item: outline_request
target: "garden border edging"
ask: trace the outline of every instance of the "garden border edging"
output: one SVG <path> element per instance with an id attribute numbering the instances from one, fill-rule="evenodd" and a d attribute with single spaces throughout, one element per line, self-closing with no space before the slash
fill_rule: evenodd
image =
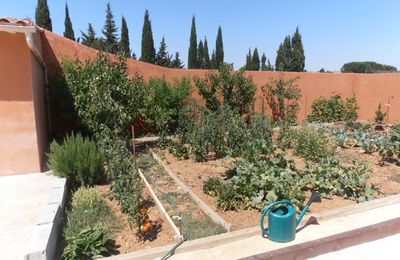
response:
<path id="1" fill-rule="evenodd" d="M 66 178 L 58 178 L 52 183 L 51 192 L 46 207 L 41 213 L 33 229 L 32 235 L 27 250 L 24 254 L 24 260 L 51 260 L 56 258 L 58 239 L 61 233 L 61 225 L 66 193 Z M 52 170 L 45 173 L 48 174 L 52 174 Z"/>

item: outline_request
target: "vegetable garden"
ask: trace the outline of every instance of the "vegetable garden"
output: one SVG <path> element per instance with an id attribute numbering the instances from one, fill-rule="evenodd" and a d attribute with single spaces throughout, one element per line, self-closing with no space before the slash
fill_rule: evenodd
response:
<path id="1" fill-rule="evenodd" d="M 315 190 L 324 198 L 322 204 L 314 207 L 316 211 L 357 203 L 400 192 L 400 125 L 390 126 L 381 124 L 384 116 L 379 103 L 375 123 L 356 121 L 358 107 L 355 95 L 344 99 L 338 93 L 329 98 L 319 98 L 313 102 L 312 111 L 305 122 L 297 122 L 301 89 L 296 84 L 297 78 L 284 79 L 283 75 L 262 87 L 263 98 L 270 115 L 254 113 L 256 87 L 251 77 L 246 77 L 243 71 L 233 71 L 227 66 L 222 66 L 219 71 L 209 72 L 204 78 L 182 79 L 171 83 L 162 78 L 153 78 L 146 82 L 140 75 L 129 77 L 124 59 L 113 61 L 101 53 L 97 58 L 85 62 L 64 61 L 63 65 L 66 84 L 73 97 L 73 105 L 81 122 L 88 130 L 66 136 L 62 143 L 52 142 L 49 157 L 49 166 L 55 174 L 67 177 L 73 195 L 64 234 L 67 245 L 64 252 L 65 259 L 120 253 L 176 242 L 170 228 L 142 183 L 138 173 L 139 168 L 176 224 L 188 240 L 226 231 L 205 214 L 192 199 L 180 189 L 142 146 L 132 145 L 131 124 L 148 131 L 144 134 L 158 136 L 157 144 L 149 144 L 181 181 L 225 220 L 231 224 L 233 230 L 258 225 L 260 211 L 268 204 L 285 198 L 294 201 L 298 209 L 302 209 L 307 198 Z M 105 215 L 101 219 L 92 217 L 97 214 Z M 193 99 L 193 93 L 197 93 L 201 98 Z M 72 224 L 81 218 L 79 225 Z"/>

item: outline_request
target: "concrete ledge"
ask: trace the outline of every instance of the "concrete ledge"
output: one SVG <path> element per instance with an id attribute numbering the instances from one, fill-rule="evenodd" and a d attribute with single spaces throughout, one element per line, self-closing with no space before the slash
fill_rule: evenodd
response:
<path id="1" fill-rule="evenodd" d="M 51 260 L 56 258 L 56 253 L 58 241 L 61 231 L 61 224 L 66 192 L 66 178 L 57 178 L 52 185 L 52 190 L 47 203 L 46 207 L 41 214 L 36 222 L 28 248 L 24 256 L 24 260 Z"/>
<path id="2" fill-rule="evenodd" d="M 291 244 L 277 244 L 282 247 L 278 249 L 271 249 L 267 255 L 260 255 L 254 254 L 256 259 L 266 258 L 285 255 L 287 253 L 286 249 L 294 250 L 300 254 L 305 254 L 308 256 L 313 256 L 310 252 L 316 249 L 312 245 L 324 248 L 325 245 L 329 250 L 325 251 L 321 250 L 319 254 L 330 251 L 341 249 L 349 245 L 366 242 L 369 238 L 373 240 L 400 232 L 400 219 L 395 216 L 391 219 L 379 222 L 379 218 L 376 214 L 377 223 L 370 223 L 363 227 L 356 227 L 352 230 L 325 237 L 322 237 L 318 240 L 312 240 L 302 243 L 292 244 L 300 241 L 297 239 Z M 259 227 L 254 227 L 231 232 L 190 241 L 186 242 L 176 250 L 175 256 L 178 258 L 179 254 L 184 254 L 190 252 L 196 251 L 200 254 L 213 248 L 219 247 L 230 243 L 239 244 L 241 240 L 251 239 L 253 237 L 257 238 L 257 243 L 265 244 L 265 251 L 268 251 L 268 240 L 261 238 L 261 232 Z M 394 195 L 358 204 L 313 214 L 308 213 L 299 226 L 305 226 L 309 220 L 313 216 L 321 223 L 321 227 L 325 226 L 323 222 L 345 217 L 346 221 L 350 221 L 352 215 L 366 214 L 395 204 L 400 204 L 400 195 Z M 162 257 L 168 251 L 172 248 L 173 244 L 171 245 L 143 250 L 126 254 L 114 256 L 109 259 L 115 260 L 125 260 L 154 259 Z M 213 259 L 230 259 L 220 255 Z M 279 258 L 282 259 L 297 259 L 297 255 L 291 258 L 287 254 L 288 258 Z M 212 259 L 205 256 L 201 259 Z M 186 257 L 189 259 L 194 255 Z M 397 224 L 396 228 L 392 227 Z M 312 242 L 315 244 L 307 244 Z"/>

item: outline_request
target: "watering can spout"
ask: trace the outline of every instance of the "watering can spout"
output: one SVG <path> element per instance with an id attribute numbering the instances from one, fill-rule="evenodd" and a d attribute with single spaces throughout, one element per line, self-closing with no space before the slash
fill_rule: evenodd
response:
<path id="1" fill-rule="evenodd" d="M 305 207 L 302 211 L 299 216 L 296 220 L 296 227 L 299 224 L 308 210 L 310 206 L 313 202 L 319 203 L 321 202 L 321 198 L 318 192 L 313 192 L 310 198 Z"/>

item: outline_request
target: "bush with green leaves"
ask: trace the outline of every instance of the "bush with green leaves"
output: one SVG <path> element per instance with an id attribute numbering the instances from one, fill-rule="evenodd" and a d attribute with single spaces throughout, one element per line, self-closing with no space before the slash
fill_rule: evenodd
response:
<path id="1" fill-rule="evenodd" d="M 95 134 L 101 131 L 105 128 L 112 129 L 119 133 L 124 133 L 128 127 L 139 114 L 139 110 L 142 106 L 144 91 L 144 82 L 142 77 L 138 75 L 131 79 L 128 72 L 126 61 L 122 57 L 115 61 L 111 60 L 106 54 L 101 53 L 94 58 L 82 62 L 78 60 L 73 61 L 67 60 L 63 60 L 63 69 L 68 87 L 70 88 L 74 100 L 74 104 L 79 116 L 87 127 Z"/>
<path id="2" fill-rule="evenodd" d="M 341 96 L 336 94 L 328 98 L 320 97 L 312 103 L 312 112 L 308 115 L 307 120 L 310 122 L 317 122 L 321 123 L 343 121 L 353 121 L 357 120 L 358 116 L 358 106 L 354 95 L 348 98 L 344 102 L 341 97 Z"/>
<path id="3" fill-rule="evenodd" d="M 221 65 L 218 72 L 211 72 L 207 74 L 205 78 L 194 77 L 194 82 L 200 96 L 202 96 L 206 103 L 206 107 L 210 110 L 215 111 L 219 110 L 222 105 L 228 107 L 237 114 L 241 116 L 242 115 L 248 114 L 253 110 L 254 96 L 256 92 L 256 88 L 251 77 L 246 77 L 243 70 L 235 72 L 232 69 L 229 65 Z"/>
<path id="4" fill-rule="evenodd" d="M 317 164 L 313 164 L 308 162 L 304 170 L 304 175 L 307 183 L 312 186 L 313 189 L 316 190 L 324 197 L 330 198 L 334 195 L 341 196 L 347 199 L 356 200 L 357 202 L 361 202 L 373 199 L 377 191 L 375 187 L 368 184 L 369 175 L 368 174 L 370 170 L 368 168 L 365 164 L 361 164 L 359 161 L 354 160 L 351 166 L 340 165 L 339 160 L 333 157 L 325 157 Z"/>
<path id="5" fill-rule="evenodd" d="M 71 210 L 67 214 L 68 221 L 64 230 L 64 236 L 67 238 L 78 236 L 81 231 L 88 228 L 102 227 L 107 233 L 112 234 L 118 227 L 118 223 L 115 215 L 113 211 L 106 203 L 100 193 L 93 188 L 85 188 L 81 187 L 73 195 L 71 205 Z"/>
<path id="6" fill-rule="evenodd" d="M 168 83 L 164 78 L 151 78 L 147 85 L 144 98 L 142 111 L 141 112 L 148 124 L 155 127 L 161 140 L 164 141 L 167 135 L 173 133 L 177 126 L 181 110 L 190 102 L 191 96 L 191 84 L 189 79 L 185 78 L 176 81 L 172 84 Z"/>
<path id="7" fill-rule="evenodd" d="M 391 132 L 391 136 L 383 136 L 382 135 L 380 144 L 378 150 L 381 157 L 381 162 L 393 162 L 397 164 L 398 165 L 400 165 L 400 125 L 395 125 L 392 130 Z"/>
<path id="8" fill-rule="evenodd" d="M 123 211 L 129 214 L 131 220 L 138 220 L 138 211 L 142 201 L 142 191 L 138 174 L 132 163 L 132 157 L 129 148 L 129 126 L 140 114 L 140 109 L 143 105 L 144 81 L 142 77 L 137 75 L 131 80 L 125 59 L 121 57 L 117 60 L 112 60 L 105 54 L 100 53 L 97 57 L 83 62 L 79 61 L 63 61 L 63 68 L 66 80 L 74 99 L 74 104 L 83 123 L 93 132 L 96 139 L 107 160 L 107 171 L 112 183 L 111 188 Z"/>
<path id="9" fill-rule="evenodd" d="M 104 256 L 108 256 L 112 254 L 113 250 L 112 238 L 104 228 L 96 226 L 90 228 L 84 229 L 76 235 L 72 236 L 66 238 L 67 245 L 63 253 L 63 259 L 68 260 L 74 260 L 79 259 L 84 260 L 88 260 Z"/>
<path id="10" fill-rule="evenodd" d="M 287 132 L 285 135 L 285 139 L 281 141 L 283 147 L 289 147 L 293 148 L 294 154 L 299 156 L 305 159 L 317 162 L 323 158 L 334 155 L 336 147 L 332 140 L 330 138 L 324 131 L 323 129 L 319 129 L 314 126 L 308 125 L 302 125 L 296 128 L 282 130 Z"/>
<path id="11" fill-rule="evenodd" d="M 139 220 L 139 215 L 138 213 L 143 201 L 142 196 L 142 187 L 140 183 L 140 178 L 136 169 L 133 164 L 132 155 L 129 149 L 128 139 L 123 139 L 119 136 L 110 130 L 105 130 L 100 134 L 99 143 L 100 145 L 108 158 L 107 169 L 108 174 L 112 180 L 111 189 L 118 202 L 121 206 L 121 210 L 125 213 L 128 213 L 131 221 L 134 222 Z"/>
<path id="12" fill-rule="evenodd" d="M 220 178 L 216 177 L 210 177 L 204 182 L 203 187 L 203 192 L 211 196 L 216 196 L 218 195 L 220 190 L 223 185 L 222 181 Z"/>
<path id="13" fill-rule="evenodd" d="M 179 159 L 177 160 L 184 160 L 189 159 L 189 151 L 187 147 L 180 143 L 174 142 L 169 142 L 168 145 L 168 149 L 170 153 L 175 154 L 173 155 Z"/>
<path id="14" fill-rule="evenodd" d="M 48 162 L 48 167 L 53 170 L 54 175 L 67 178 L 69 184 L 72 188 L 76 188 L 80 186 L 92 186 L 105 178 L 104 171 L 105 156 L 99 150 L 93 140 L 84 137 L 80 134 L 73 134 L 65 136 L 63 143 L 59 144 L 54 140 L 50 145 L 50 150 Z"/>
<path id="15" fill-rule="evenodd" d="M 295 123 L 297 119 L 297 114 L 300 108 L 298 102 L 301 97 L 301 89 L 294 83 L 299 79 L 298 77 L 290 78 L 287 80 L 284 79 L 284 75 L 282 73 L 278 79 L 274 79 L 262 87 L 263 94 L 272 112 L 272 116 L 275 121 L 286 121 L 291 124 Z"/>

